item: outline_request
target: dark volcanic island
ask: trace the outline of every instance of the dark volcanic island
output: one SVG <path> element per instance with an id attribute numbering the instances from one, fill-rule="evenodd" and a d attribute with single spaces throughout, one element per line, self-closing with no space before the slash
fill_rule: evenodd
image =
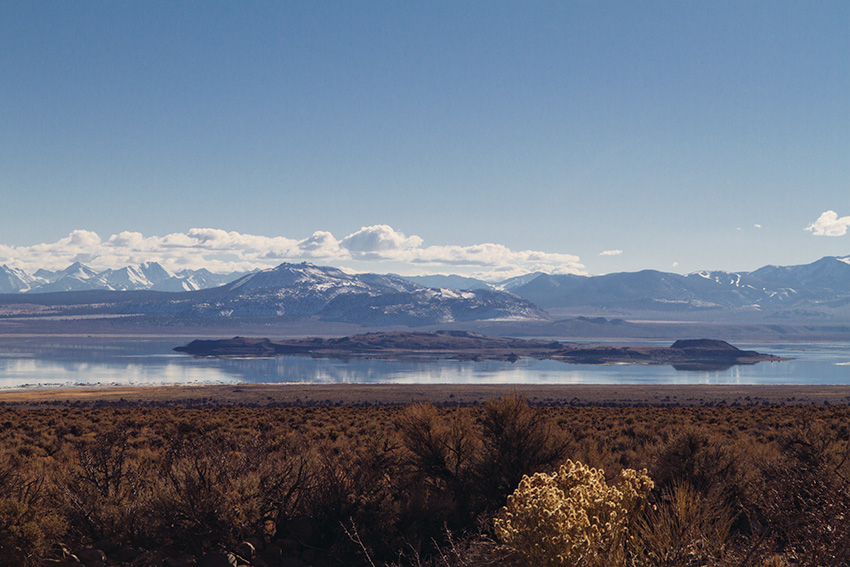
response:
<path id="1" fill-rule="evenodd" d="M 304 356 L 317 358 L 406 360 L 410 361 L 449 360 L 481 361 L 488 360 L 515 362 L 521 358 L 548 359 L 577 364 L 639 364 L 670 365 L 683 370 L 716 370 L 742 364 L 786 360 L 777 356 L 739 349 L 724 341 L 708 339 L 678 340 L 668 347 L 579 344 L 548 340 L 528 340 L 488 336 L 464 331 L 437 331 L 433 332 L 388 332 L 370 333 L 340 338 L 311 338 L 275 341 L 265 338 L 237 337 L 219 340 L 196 340 L 173 350 L 197 356 L 240 357 Z"/>

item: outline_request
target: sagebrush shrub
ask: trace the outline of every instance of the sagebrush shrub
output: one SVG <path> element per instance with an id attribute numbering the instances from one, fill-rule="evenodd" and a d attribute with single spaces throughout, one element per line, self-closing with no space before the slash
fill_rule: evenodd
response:
<path id="1" fill-rule="evenodd" d="M 23 567 L 37 564 L 41 556 L 45 553 L 52 538 L 65 531 L 65 522 L 52 508 L 47 501 L 44 485 L 45 470 L 32 462 L 5 454 L 0 454 L 0 567 Z"/>
<path id="2" fill-rule="evenodd" d="M 607 484 L 602 470 L 591 468 L 578 462 L 569 461 L 554 474 L 538 473 L 523 477 L 518 487 L 495 520 L 495 534 L 523 565 L 543 567 L 613 565 L 624 563 L 625 547 L 630 538 L 629 524 L 646 499 L 654 484 L 644 471 L 625 469 L 621 472 L 619 485 L 613 486 Z"/>
<path id="3" fill-rule="evenodd" d="M 545 469 L 561 462 L 569 452 L 569 442 L 540 409 L 531 407 L 523 396 L 514 394 L 491 400 L 484 405 L 481 418 L 483 454 L 478 465 L 481 487 L 489 504 L 495 509 L 528 472 Z"/>
<path id="4" fill-rule="evenodd" d="M 679 567 L 693 565 L 718 565 L 725 552 L 725 546 L 733 521 L 732 511 L 719 490 L 703 492 L 686 483 L 675 483 L 671 488 L 662 489 L 656 505 L 646 508 L 635 526 L 636 546 L 640 551 L 634 565 L 650 567 Z"/>

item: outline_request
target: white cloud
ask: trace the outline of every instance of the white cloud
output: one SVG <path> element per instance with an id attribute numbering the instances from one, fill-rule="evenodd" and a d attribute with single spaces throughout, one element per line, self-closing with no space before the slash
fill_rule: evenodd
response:
<path id="1" fill-rule="evenodd" d="M 753 224 L 754 228 L 759 229 L 763 228 L 762 227 L 762 225 L 760 224 Z"/>
<path id="2" fill-rule="evenodd" d="M 95 232 L 84 230 L 76 230 L 71 232 L 66 241 L 71 245 L 80 248 L 88 248 L 99 245 L 101 241 L 99 236 Z"/>
<path id="3" fill-rule="evenodd" d="M 381 264 L 392 263 L 395 270 L 401 264 L 431 273 L 447 271 L 497 279 L 535 271 L 584 274 L 584 267 L 575 255 L 530 250 L 514 251 L 501 244 L 487 243 L 464 246 L 455 245 L 423 246 L 423 238 L 414 235 L 409 236 L 386 225 L 376 225 L 362 228 L 339 240 L 329 231 L 317 231 L 305 239 L 261 236 L 209 228 L 194 228 L 184 233 L 173 233 L 162 236 L 145 236 L 138 232 L 124 231 L 102 240 L 96 232 L 77 230 L 57 242 L 17 247 L 0 245 L 0 262 L 30 271 L 42 268 L 53 270 L 65 268 L 72 262 L 80 261 L 97 270 L 155 261 L 172 270 L 206 268 L 212 271 L 224 272 L 265 268 L 287 261 L 307 261 L 332 264 L 357 270 L 381 270 Z"/>
<path id="4" fill-rule="evenodd" d="M 136 250 L 142 250 L 146 249 L 147 241 L 141 233 L 137 232 L 130 232 L 126 231 L 112 236 L 107 240 L 107 245 L 115 247 L 121 247 Z"/>
<path id="5" fill-rule="evenodd" d="M 835 211 L 829 210 L 822 213 L 817 220 L 803 230 L 811 231 L 813 235 L 822 236 L 842 236 L 846 234 L 850 223 L 850 216 L 840 217 L 840 219 Z"/>
<path id="6" fill-rule="evenodd" d="M 368 259 L 395 259 L 410 250 L 418 248 L 423 242 L 421 238 L 417 236 L 408 237 L 386 225 L 377 225 L 369 227 L 363 227 L 359 230 L 346 237 L 339 243 L 340 247 L 347 250 L 355 257 L 361 256 Z"/>
<path id="7" fill-rule="evenodd" d="M 534 271 L 545 271 L 551 273 L 565 273 L 582 274 L 584 267 L 577 256 L 567 254 L 532 251 L 512 251 L 501 244 L 486 243 L 472 246 L 434 246 L 411 251 L 406 261 L 421 265 L 467 267 L 479 268 L 479 275 L 489 272 L 503 273 L 510 272 L 517 275 Z M 518 272 L 515 267 L 524 267 Z"/>
<path id="8" fill-rule="evenodd" d="M 298 249 L 306 253 L 316 253 L 329 256 L 339 247 L 339 243 L 330 232 L 324 231 L 315 231 L 313 235 L 303 240 L 298 242 Z"/>
<path id="9" fill-rule="evenodd" d="M 18 255 L 15 249 L 11 247 L 0 244 L 0 264 L 8 262 L 12 262 Z"/>
<path id="10" fill-rule="evenodd" d="M 608 250 L 604 251 L 599 254 L 601 256 L 615 256 L 620 255 L 624 252 L 623 251 L 618 249 L 613 249 L 615 250 Z"/>

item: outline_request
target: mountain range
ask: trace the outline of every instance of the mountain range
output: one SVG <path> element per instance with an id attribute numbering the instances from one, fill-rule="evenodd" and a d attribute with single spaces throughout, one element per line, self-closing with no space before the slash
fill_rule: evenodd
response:
<path id="1" fill-rule="evenodd" d="M 850 257 L 825 257 L 811 264 L 792 266 L 766 266 L 752 272 L 705 271 L 682 275 L 651 270 L 629 273 L 617 273 L 591 277 L 543 274 L 522 285 L 512 288 L 511 292 L 527 299 L 547 310 L 578 308 L 628 312 L 645 311 L 726 311 L 762 313 L 833 314 L 850 306 Z"/>
<path id="2" fill-rule="evenodd" d="M 0 265 L 0 293 L 46 293 L 68 291 L 95 290 L 113 290 L 118 291 L 147 290 L 175 292 L 199 290 L 223 285 L 245 274 L 244 272 L 225 274 L 215 274 L 205 269 L 171 272 L 155 262 L 151 262 L 98 272 L 77 262 L 62 270 L 54 271 L 40 269 L 32 274 L 20 269 Z"/>
<path id="3" fill-rule="evenodd" d="M 160 292 L 149 290 L 118 291 L 104 288 L 35 293 L 19 293 L 0 296 L 0 306 L 5 305 L 7 315 L 17 317 L 31 313 L 43 317 L 145 316 L 186 322 L 231 319 L 259 319 L 292 320 L 307 318 L 371 326 L 386 325 L 423 325 L 464 321 L 491 320 L 546 320 L 549 316 L 527 300 L 503 291 L 485 289 L 461 291 L 425 287 L 397 276 L 373 274 L 349 274 L 333 267 L 284 263 L 277 267 L 245 275 L 225 285 L 199 290 L 180 292 Z M 95 276 L 78 266 L 68 273 L 86 275 L 89 280 Z M 33 312 L 32 305 L 41 307 Z"/>
<path id="4" fill-rule="evenodd" d="M 536 273 L 518 277 L 495 284 L 478 280 L 459 282 L 468 286 L 475 285 L 508 291 L 533 303 L 553 315 L 569 313 L 614 316 L 618 317 L 653 314 L 657 317 L 748 318 L 770 317 L 774 319 L 821 320 L 831 318 L 850 318 L 850 257 L 825 257 L 810 264 L 789 266 L 766 266 L 751 272 L 702 271 L 684 275 L 651 270 L 617 273 L 595 276 L 563 275 Z M 432 280 L 449 286 L 455 283 L 450 276 Z M 416 281 L 430 281 L 423 276 Z"/>
<path id="5" fill-rule="evenodd" d="M 57 272 L 39 271 L 33 274 L 0 265 L 0 291 L 13 292 L 0 297 L 0 305 L 21 304 L 51 306 L 51 312 L 72 313 L 168 316 L 182 319 L 269 318 L 292 320 L 306 317 L 371 326 L 394 325 L 422 325 L 462 321 L 499 320 L 542 321 L 569 314 L 587 314 L 622 317 L 650 314 L 656 318 L 763 318 L 805 320 L 850 319 L 850 257 L 825 257 L 811 264 L 792 266 L 767 266 L 751 272 L 702 271 L 685 275 L 649 270 L 593 276 L 530 274 L 495 283 L 455 275 L 408 277 L 374 274 L 350 274 L 338 269 L 307 264 L 287 264 L 248 274 L 215 275 L 205 270 L 170 272 L 154 262 L 99 273 L 79 263 Z"/>

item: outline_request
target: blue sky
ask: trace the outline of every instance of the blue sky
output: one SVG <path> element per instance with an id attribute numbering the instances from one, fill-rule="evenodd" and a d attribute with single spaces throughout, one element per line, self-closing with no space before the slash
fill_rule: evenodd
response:
<path id="1" fill-rule="evenodd" d="M 174 267 L 207 263 L 222 268 L 293 260 L 386 272 L 511 275 L 532 270 L 597 273 L 651 269 L 685 272 L 703 269 L 750 270 L 766 264 L 796 264 L 850 252 L 850 3 L 844 2 L 109 2 L 50 2 L 6 0 L 0 12 L 0 265 L 58 265 L 77 258 L 100 264 L 165 259 Z"/>

